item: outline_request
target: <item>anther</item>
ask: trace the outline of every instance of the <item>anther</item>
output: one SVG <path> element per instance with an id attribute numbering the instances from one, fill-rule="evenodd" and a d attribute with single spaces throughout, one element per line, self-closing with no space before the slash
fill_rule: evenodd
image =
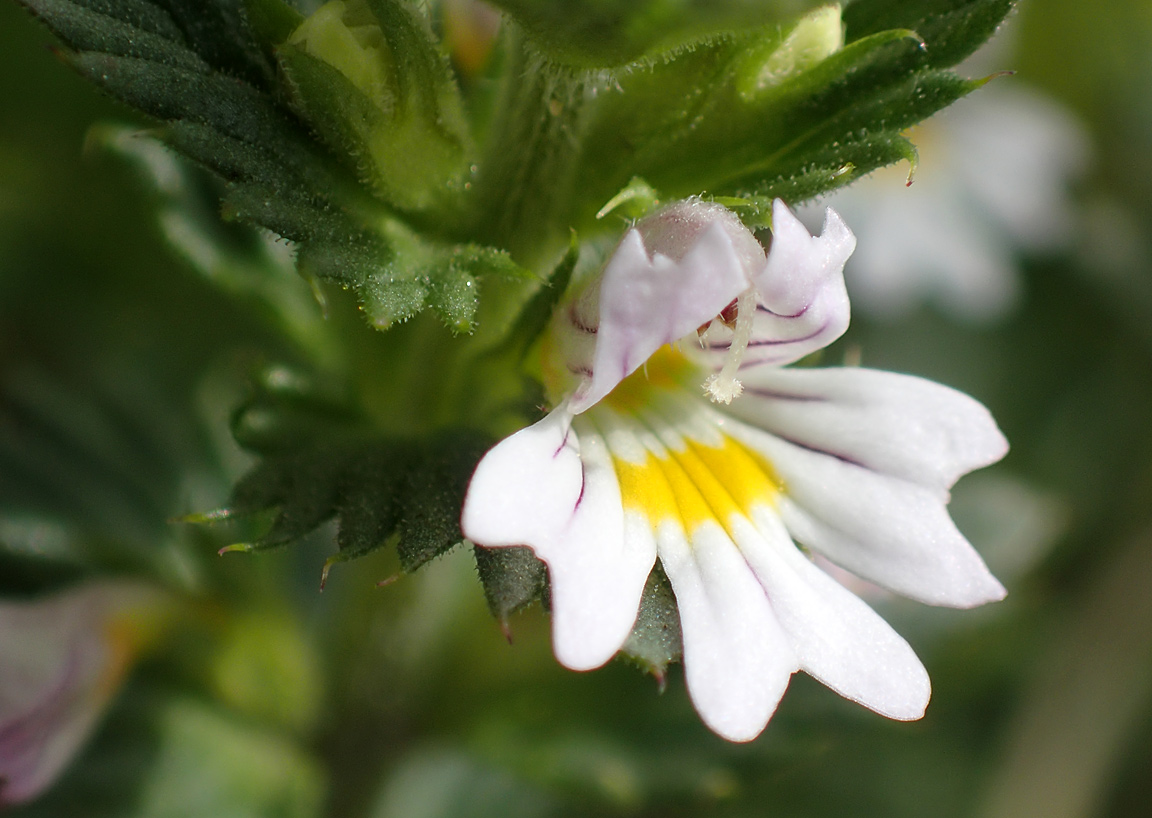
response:
<path id="1" fill-rule="evenodd" d="M 704 383 L 705 394 L 714 402 L 728 404 L 742 393 L 743 385 L 735 376 L 738 371 L 751 338 L 754 318 L 756 310 L 756 290 L 750 287 L 736 299 L 733 333 L 730 345 L 721 371 L 711 376 Z M 732 309 L 731 304 L 720 317 L 723 322 L 731 326 L 729 317 Z"/>

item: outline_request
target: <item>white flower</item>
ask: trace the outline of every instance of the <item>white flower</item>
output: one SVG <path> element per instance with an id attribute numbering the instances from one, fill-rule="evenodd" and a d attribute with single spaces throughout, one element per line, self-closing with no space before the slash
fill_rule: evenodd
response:
<path id="1" fill-rule="evenodd" d="M 129 583 L 100 582 L 87 584 L 49 597 L 0 603 L 0 807 L 30 800 L 52 784 L 92 732 L 119 686 L 131 661 L 164 620 L 168 605 L 156 590 Z"/>
<path id="2" fill-rule="evenodd" d="M 862 240 L 861 250 L 847 267 L 849 287 L 856 306 L 878 316 L 897 316 L 928 300 L 955 318 L 979 322 L 1002 318 L 1017 304 L 1020 288 L 1019 253 L 1044 254 L 1065 250 L 1077 234 L 1078 213 L 1070 195 L 1070 183 L 1083 174 L 1089 155 L 1088 138 L 1072 114 L 1038 92 L 1002 79 L 917 127 L 911 136 L 919 148 L 920 161 L 913 185 L 906 185 L 906 171 L 895 166 L 882 170 L 825 199 L 850 218 Z M 819 218 L 819 210 L 813 207 L 801 215 Z"/>
<path id="3" fill-rule="evenodd" d="M 870 608 L 815 565 L 797 543 L 865 579 L 930 604 L 966 607 L 1001 598 L 1005 592 L 952 523 L 945 509 L 949 488 L 960 475 L 1003 457 L 1007 444 L 984 407 L 956 391 L 914 377 L 862 369 L 779 368 L 833 342 L 848 326 L 848 303 L 841 270 L 856 241 L 836 212 L 828 211 L 822 236 L 813 238 L 781 201 L 773 205 L 774 234 L 769 255 L 733 214 L 718 205 L 689 200 L 645 219 L 627 233 L 597 280 L 559 308 L 542 348 L 546 386 L 555 407 L 546 418 L 502 441 L 480 461 L 469 488 L 461 519 L 465 535 L 487 547 L 528 545 L 550 570 L 554 653 L 570 669 L 591 669 L 611 659 L 634 625 L 643 588 L 658 556 L 674 589 L 681 617 L 685 670 L 690 696 L 706 724 L 729 740 L 751 740 L 763 730 L 794 672 L 802 669 L 843 695 L 893 719 L 921 717 L 931 692 L 927 674 L 907 643 Z"/>

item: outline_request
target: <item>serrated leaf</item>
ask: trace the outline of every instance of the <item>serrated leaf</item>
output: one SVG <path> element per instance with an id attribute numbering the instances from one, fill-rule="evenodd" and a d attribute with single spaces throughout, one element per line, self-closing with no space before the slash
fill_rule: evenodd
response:
<path id="1" fill-rule="evenodd" d="M 191 47 L 213 67 L 230 75 L 240 77 L 260 87 L 269 87 L 274 73 L 272 67 L 251 37 L 246 24 L 242 0 L 162 0 L 162 5 L 183 32 Z"/>
<path id="2" fill-rule="evenodd" d="M 326 566 L 364 556 L 384 546 L 396 544 L 403 570 L 412 572 L 461 541 L 458 518 L 469 478 L 490 441 L 484 436 L 467 430 L 448 430 L 423 439 L 385 437 L 370 433 L 332 388 L 321 389 L 300 374 L 276 366 L 257 379 L 257 395 L 236 414 L 238 420 L 256 410 L 271 427 L 290 430 L 282 437 L 258 436 L 256 441 L 265 458 L 236 484 L 228 507 L 201 517 L 202 521 L 276 511 L 270 529 L 253 542 L 236 546 L 233 550 L 257 551 L 291 544 L 330 519 L 337 519 L 337 553 Z"/>
<path id="3" fill-rule="evenodd" d="M 490 446 L 490 440 L 470 433 L 456 432 L 443 437 L 435 448 L 422 454 L 420 467 L 409 471 L 403 493 L 412 500 L 405 508 L 399 531 L 398 551 L 403 569 L 411 573 L 460 541 L 459 517 L 463 499 L 476 464 Z"/>
<path id="4" fill-rule="evenodd" d="M 239 2 L 222 1 L 199 3 L 172 0 L 162 9 L 132 0 L 117 2 L 67 2 L 63 0 L 28 0 L 75 52 L 67 57 L 76 69 L 117 98 L 169 124 L 159 133 L 174 147 L 228 182 L 220 197 L 224 218 L 259 225 L 300 244 L 299 267 L 306 277 L 328 279 L 357 290 L 373 324 L 384 328 L 430 306 L 457 332 L 472 329 L 478 278 L 519 268 L 501 250 L 466 244 L 430 244 L 384 212 L 307 134 L 267 88 L 266 66 L 258 44 L 243 21 Z M 462 114 L 448 112 L 454 90 L 440 56 L 431 52 L 425 31 L 423 51 L 405 64 L 410 75 L 432 82 L 439 112 L 436 127 L 463 127 Z M 268 27 L 282 32 L 293 14 L 270 0 L 254 3 L 265 36 L 273 36 Z M 407 22 L 404 36 L 415 37 L 421 26 L 413 10 L 397 11 Z M 391 244 L 397 230 L 408 236 L 402 243 L 408 254 L 400 259 Z M 397 227 L 380 230 L 380 219 Z"/>
<path id="5" fill-rule="evenodd" d="M 577 176 L 586 199 L 579 207 L 578 224 L 591 225 L 594 211 L 637 174 L 666 196 L 676 198 L 707 191 L 714 195 L 806 198 L 838 186 L 909 153 L 901 132 L 979 86 L 940 68 L 982 42 L 1011 4 L 1000 0 L 956 0 L 947 16 L 922 21 L 924 30 L 890 29 L 859 38 L 821 61 L 751 95 L 747 90 L 747 73 L 760 71 L 752 57 L 780 35 L 766 32 L 709 44 L 655 66 L 636 69 L 617 79 L 619 91 L 605 90 L 584 136 L 585 150 Z"/>
<path id="6" fill-rule="evenodd" d="M 99 4 L 92 3 L 87 5 L 67 0 L 25 0 L 26 6 L 73 48 L 79 51 L 95 51 L 144 59 L 174 67 L 209 73 L 212 67 L 186 44 L 182 33 L 171 19 L 152 6 L 141 4 L 153 13 L 142 17 L 143 26 L 131 24 L 99 10 Z"/>
<path id="7" fill-rule="evenodd" d="M 461 541 L 459 514 L 467 481 L 488 441 L 469 433 L 460 432 L 425 441 L 365 438 L 340 444 L 318 444 L 293 454 L 270 456 L 237 484 L 229 510 L 230 515 L 249 514 L 273 508 L 279 509 L 270 530 L 245 550 L 260 550 L 291 544 L 331 518 L 338 519 L 337 542 L 341 561 L 363 556 L 388 544 L 395 537 L 405 571 L 413 571 Z"/>
<path id="8" fill-rule="evenodd" d="M 844 17 L 847 41 L 854 41 L 887 29 L 909 29 L 915 31 L 927 45 L 920 56 L 924 67 L 940 68 L 956 64 L 971 54 L 989 39 L 1011 10 L 1015 0 L 856 0 L 845 8 Z"/>
<path id="9" fill-rule="evenodd" d="M 402 522 L 404 511 L 399 500 L 403 492 L 403 473 L 394 467 L 393 463 L 383 458 L 363 458 L 349 464 L 341 479 L 340 523 L 337 538 L 339 554 L 348 559 L 364 556 L 384 544 Z"/>

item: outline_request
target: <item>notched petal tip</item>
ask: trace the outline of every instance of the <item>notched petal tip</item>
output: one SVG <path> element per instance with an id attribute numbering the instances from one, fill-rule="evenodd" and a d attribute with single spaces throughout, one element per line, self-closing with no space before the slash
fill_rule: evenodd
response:
<path id="1" fill-rule="evenodd" d="M 584 426 L 577 430 L 566 404 L 541 421 L 500 442 L 480 461 L 466 495 L 462 519 L 463 533 L 476 544 L 487 547 L 528 546 L 548 567 L 551 588 L 553 647 L 558 661 L 573 670 L 589 670 L 607 663 L 625 642 L 637 615 L 641 594 L 655 559 L 655 550 L 625 542 L 619 486 L 605 445 L 593 429 Z"/>
<path id="2" fill-rule="evenodd" d="M 855 249 L 857 241 L 855 236 L 842 217 L 834 208 L 828 207 L 825 212 L 825 217 L 822 228 L 820 238 L 826 242 L 830 247 L 835 249 L 833 256 L 837 258 L 842 257 L 844 263 L 851 255 Z"/>

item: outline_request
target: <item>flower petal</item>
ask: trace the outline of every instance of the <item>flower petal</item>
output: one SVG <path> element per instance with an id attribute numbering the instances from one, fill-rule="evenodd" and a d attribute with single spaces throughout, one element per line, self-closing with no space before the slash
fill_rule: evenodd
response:
<path id="1" fill-rule="evenodd" d="M 605 443 L 590 427 L 573 428 L 571 413 L 563 405 L 541 421 L 503 440 L 480 461 L 469 487 L 462 514 L 462 531 L 474 543 L 488 547 L 526 545 L 549 567 L 554 650 L 559 661 L 574 670 L 592 669 L 606 663 L 625 641 L 635 621 L 644 585 L 655 559 L 655 543 L 626 537 L 618 484 Z"/>
<path id="2" fill-rule="evenodd" d="M 802 669 L 841 695 L 888 717 L 905 720 L 921 718 L 930 696 L 929 676 L 909 645 L 871 608 L 811 562 L 796 548 L 778 515 L 769 506 L 759 506 L 753 513 L 755 524 L 745 518 L 732 521 L 735 540 L 766 593 L 775 616 L 787 634 Z"/>
<path id="3" fill-rule="evenodd" d="M 604 430 L 604 437 L 616 459 L 627 519 L 654 531 L 661 561 L 676 596 L 681 620 L 685 669 L 689 690 L 695 706 L 710 728 L 733 741 L 750 740 L 763 731 L 798 664 L 760 584 L 725 530 L 723 518 L 739 505 L 735 498 L 725 496 L 726 484 L 711 471 L 724 460 L 723 438 L 698 399 L 670 400 L 654 396 L 653 405 L 639 414 L 622 413 L 605 404 L 597 407 L 586 416 Z M 732 476 L 739 481 L 741 472 L 739 459 Z"/>
<path id="4" fill-rule="evenodd" d="M 714 318 L 749 285 L 745 262 L 734 246 L 733 239 L 720 221 L 713 221 L 678 262 L 656 251 L 650 258 L 640 231 L 630 229 L 605 269 L 599 295 L 599 324 L 591 377 L 582 384 L 570 401 L 571 412 L 580 413 L 599 401 L 662 346 L 676 341 Z"/>
<path id="5" fill-rule="evenodd" d="M 690 696 L 703 721 L 716 733 L 732 741 L 751 741 L 765 728 L 799 663 L 786 635 L 778 623 L 761 586 L 725 531 L 714 523 L 704 523 L 693 532 L 690 545 L 680 527 L 670 520 L 659 527 L 657 534 L 661 561 L 675 592 L 681 620 L 686 678 Z"/>
<path id="6" fill-rule="evenodd" d="M 777 199 L 773 205 L 773 236 L 766 265 L 751 278 L 757 292 L 758 304 L 750 341 L 742 359 L 745 367 L 761 364 L 782 365 L 793 362 L 831 343 L 847 329 L 850 315 L 849 303 L 843 277 L 843 266 L 855 248 L 855 237 L 835 211 L 828 208 L 821 236 L 813 237 L 784 203 Z M 719 366 L 731 343 L 732 330 L 715 323 L 707 335 L 706 354 L 712 366 Z"/>
<path id="7" fill-rule="evenodd" d="M 791 536 L 849 571 L 898 593 L 928 604 L 969 607 L 1004 598 L 1004 589 L 951 521 L 939 490 L 880 473 L 826 452 L 818 451 L 737 422 L 730 422 L 724 430 L 768 458 L 785 488 L 778 507 Z"/>
<path id="8" fill-rule="evenodd" d="M 895 373 L 853 368 L 817 369 L 782 369 L 759 367 L 742 372 L 744 395 L 725 410 L 728 414 L 806 448 L 822 451 L 869 469 L 938 490 L 941 498 L 961 475 L 1002 459 L 1009 446 L 985 407 L 965 394 L 924 379 Z"/>

